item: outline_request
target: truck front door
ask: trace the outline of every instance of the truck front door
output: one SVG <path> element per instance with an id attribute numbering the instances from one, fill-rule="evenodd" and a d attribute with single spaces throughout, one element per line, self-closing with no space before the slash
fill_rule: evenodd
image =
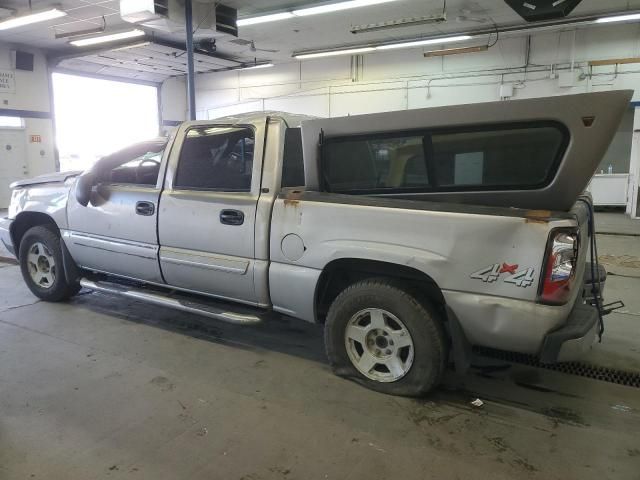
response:
<path id="1" fill-rule="evenodd" d="M 86 206 L 80 205 L 73 194 L 69 195 L 68 208 L 68 229 L 61 232 L 65 242 L 76 262 L 85 268 L 157 283 L 163 283 L 158 262 L 157 219 L 157 208 L 161 184 L 160 169 L 166 138 L 140 143 L 100 159 L 92 169 L 97 173 L 90 203 Z"/>
<path id="2" fill-rule="evenodd" d="M 224 126 L 212 124 L 183 125 L 178 133 L 176 145 L 172 152 L 167 171 L 165 186 L 160 201 L 159 223 L 160 263 L 163 275 L 168 284 L 184 289 L 227 299 L 256 304 L 261 302 L 254 286 L 255 250 L 255 216 L 260 190 L 265 124 Z"/>

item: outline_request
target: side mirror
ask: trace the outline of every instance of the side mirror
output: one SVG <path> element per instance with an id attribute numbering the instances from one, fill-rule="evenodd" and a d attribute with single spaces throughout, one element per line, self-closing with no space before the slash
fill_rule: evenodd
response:
<path id="1" fill-rule="evenodd" d="M 86 207 L 89 203 L 91 199 L 92 190 L 95 180 L 95 174 L 91 171 L 86 171 L 80 175 L 77 179 L 75 183 L 75 189 L 74 193 L 76 199 L 79 204 Z"/>

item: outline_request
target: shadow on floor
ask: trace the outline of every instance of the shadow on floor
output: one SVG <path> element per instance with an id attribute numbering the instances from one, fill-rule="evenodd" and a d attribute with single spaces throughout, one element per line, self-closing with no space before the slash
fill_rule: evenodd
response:
<path id="1" fill-rule="evenodd" d="M 228 324 L 197 315 L 158 307 L 138 302 L 120 299 L 103 294 L 84 291 L 70 302 L 74 305 L 95 312 L 142 324 L 148 325 L 207 341 L 253 350 L 262 349 L 286 354 L 326 364 L 322 326 L 284 316 L 276 315 L 261 324 L 248 326 Z"/>
<path id="2" fill-rule="evenodd" d="M 464 409 L 474 409 L 469 402 L 477 397 L 504 407 L 522 409 L 545 415 L 554 421 L 577 425 L 581 425 L 582 421 L 578 411 L 583 408 L 590 410 L 595 392 L 617 392 L 619 396 L 636 395 L 636 389 L 518 364 L 512 364 L 497 360 L 489 360 L 483 367 L 475 367 L 465 374 L 457 374 L 451 369 L 447 370 L 441 387 L 426 398 L 416 402 L 441 402 Z M 73 299 L 72 303 L 77 307 L 123 320 L 151 326 L 218 344 L 222 344 L 254 351 L 262 350 L 271 351 L 306 359 L 326 365 L 327 361 L 324 349 L 323 327 L 283 316 L 273 318 L 262 324 L 254 326 L 239 326 L 215 321 L 196 315 L 178 312 L 133 301 L 114 301 L 115 297 L 87 291 Z"/>

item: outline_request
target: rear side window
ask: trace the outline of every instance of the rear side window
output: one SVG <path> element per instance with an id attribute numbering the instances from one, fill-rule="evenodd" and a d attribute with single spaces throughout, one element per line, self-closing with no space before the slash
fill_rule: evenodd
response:
<path id="1" fill-rule="evenodd" d="M 346 139 L 327 143 L 324 152 L 323 172 L 331 191 L 365 191 L 382 189 L 429 188 L 429 181 L 422 135 L 412 135 L 408 136 L 388 136 L 384 138 L 368 138 Z"/>
<path id="2" fill-rule="evenodd" d="M 252 129 L 244 127 L 200 127 L 188 130 L 180 155 L 176 176 L 175 187 L 179 189 L 208 190 L 236 192 L 250 191 L 252 175 L 254 146 L 254 133 Z"/>
<path id="3" fill-rule="evenodd" d="M 283 165 L 281 186 L 284 188 L 291 187 L 299 187 L 304 186 L 305 182 L 301 132 L 301 128 L 287 128 L 285 132 L 285 137 L 283 159 Z"/>
<path id="4" fill-rule="evenodd" d="M 438 185 L 443 187 L 454 186 L 481 186 L 485 187 L 506 186 L 516 186 L 527 187 L 543 185 L 552 172 L 565 136 L 559 129 L 552 127 L 540 127 L 497 131 L 467 132 L 431 135 L 431 139 L 434 165 L 438 175 Z"/>
<path id="5" fill-rule="evenodd" d="M 330 191 L 344 193 L 390 193 L 399 192 L 483 190 L 540 188 L 551 181 L 568 142 L 568 133 L 560 124 L 546 124 L 457 130 L 409 133 L 388 133 L 354 137 L 336 137 L 325 140 L 322 159 L 324 187 Z"/>

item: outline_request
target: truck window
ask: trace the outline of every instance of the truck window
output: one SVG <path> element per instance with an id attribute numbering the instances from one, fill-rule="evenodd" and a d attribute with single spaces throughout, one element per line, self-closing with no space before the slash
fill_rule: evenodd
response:
<path id="1" fill-rule="evenodd" d="M 301 132 L 301 128 L 287 128 L 285 132 L 284 150 L 283 157 L 282 178 L 281 185 L 283 188 L 292 187 L 300 187 L 305 185 L 303 156 Z"/>
<path id="2" fill-rule="evenodd" d="M 325 189 L 332 192 L 363 194 L 413 192 L 541 188 L 551 181 L 568 143 L 568 134 L 565 128 L 555 123 L 544 122 L 540 124 L 473 128 L 442 131 L 424 131 L 413 133 L 386 133 L 347 137 L 334 137 L 326 139 L 322 151 L 322 175 Z"/>
<path id="3" fill-rule="evenodd" d="M 232 192 L 250 192 L 253 166 L 254 140 L 254 133 L 252 129 L 245 127 L 197 127 L 188 130 L 181 151 L 175 181 L 175 188 L 180 189 L 227 191 Z"/>
<path id="4" fill-rule="evenodd" d="M 332 191 L 362 191 L 412 188 L 429 188 L 430 184 L 425 159 L 422 134 L 406 136 L 400 135 L 378 137 L 358 138 L 327 142 L 324 153 L 323 173 Z"/>
<path id="5" fill-rule="evenodd" d="M 439 187 L 482 187 L 521 186 L 525 188 L 543 185 L 550 174 L 558 158 L 558 153 L 563 143 L 563 132 L 557 128 L 549 126 L 503 130 L 495 130 L 439 134 L 432 134 L 431 139 L 433 155 Z"/>
<path id="6" fill-rule="evenodd" d="M 157 184 L 163 152 L 167 143 L 150 141 L 139 143 L 104 157 L 97 162 L 93 169 L 97 172 L 97 181 L 101 183 L 127 185 L 154 186 Z"/>

